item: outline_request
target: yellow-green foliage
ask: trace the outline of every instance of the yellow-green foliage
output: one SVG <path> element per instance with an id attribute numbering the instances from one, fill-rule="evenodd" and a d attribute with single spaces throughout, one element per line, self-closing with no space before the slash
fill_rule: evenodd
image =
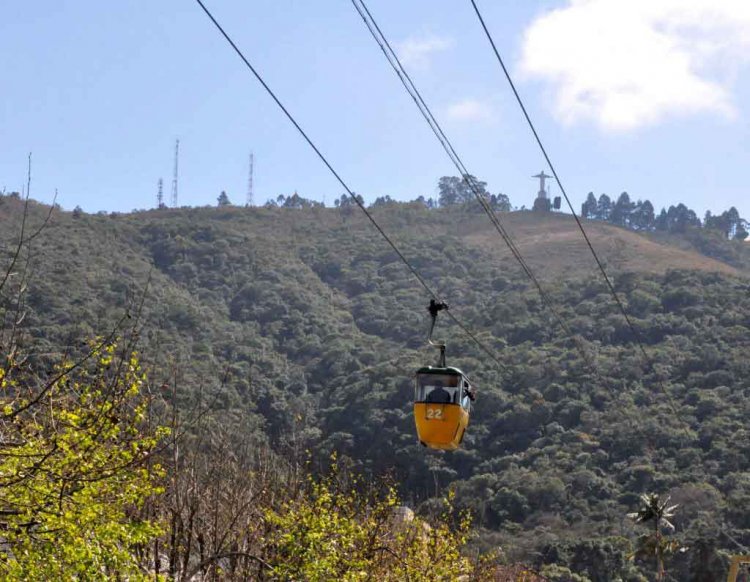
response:
<path id="1" fill-rule="evenodd" d="M 471 564 L 459 553 L 466 543 L 470 522 L 463 517 L 457 525 L 452 524 L 452 495 L 447 499 L 445 511 L 436 524 L 429 524 L 420 518 L 404 519 L 398 515 L 399 501 L 393 489 L 377 494 L 363 492 L 358 483 L 340 488 L 335 476 L 319 481 L 311 480 L 304 491 L 278 509 L 266 511 L 266 518 L 272 529 L 266 541 L 268 560 L 275 578 L 315 581 L 402 580 L 423 581 L 454 580 L 471 572 Z"/>
<path id="2" fill-rule="evenodd" d="M 109 580 L 116 574 L 134 580 L 142 577 L 132 549 L 154 537 L 158 532 L 154 524 L 136 518 L 135 511 L 147 497 L 159 491 L 154 481 L 161 475 L 160 466 L 147 462 L 163 431 L 144 431 L 147 403 L 140 395 L 144 377 L 135 354 L 117 355 L 115 344 L 92 350 L 91 357 L 77 366 L 70 362 L 61 363 L 46 383 L 22 367 L 10 366 L 3 376 L 13 378 L 14 390 L 3 384 L 3 437 L 13 445 L 0 448 L 0 499 L 3 545 L 0 555 L 0 576 L 4 579 L 44 580 Z"/>

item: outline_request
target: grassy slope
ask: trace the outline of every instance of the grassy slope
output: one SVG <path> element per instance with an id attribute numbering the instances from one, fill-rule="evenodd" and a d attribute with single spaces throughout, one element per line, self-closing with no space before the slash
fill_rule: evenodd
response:
<path id="1" fill-rule="evenodd" d="M 579 229 L 571 216 L 556 214 L 542 215 L 531 212 L 516 212 L 505 216 L 503 222 L 511 236 L 516 240 L 520 251 L 535 272 L 548 279 L 592 275 L 597 268 Z M 584 220 L 584 225 L 593 245 L 606 267 L 613 270 L 661 274 L 670 269 L 687 269 L 738 275 L 740 271 L 732 266 L 675 244 L 680 242 L 678 237 L 672 237 L 671 241 L 660 241 L 633 231 L 596 221 Z M 495 248 L 500 256 L 512 260 L 495 230 L 490 225 L 482 225 L 480 216 L 477 224 L 467 225 L 466 237 L 471 243 L 487 248 Z"/>

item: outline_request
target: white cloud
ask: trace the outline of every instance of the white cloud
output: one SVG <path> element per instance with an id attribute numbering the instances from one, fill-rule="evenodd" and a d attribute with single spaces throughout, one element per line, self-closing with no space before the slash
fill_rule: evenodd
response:
<path id="1" fill-rule="evenodd" d="M 431 57 L 434 53 L 448 49 L 453 46 L 453 40 L 446 37 L 440 37 L 433 35 L 418 37 L 410 37 L 401 42 L 395 43 L 395 49 L 399 59 L 405 67 L 421 69 L 425 69 L 429 67 Z"/>
<path id="2" fill-rule="evenodd" d="M 566 6 L 546 13 L 535 20 L 525 31 L 520 68 L 525 77 L 545 79 L 553 87 L 556 115 L 562 122 L 570 124 L 584 120 L 592 120 L 603 129 L 625 131 L 654 124 L 669 116 L 688 115 L 707 112 L 729 117 L 735 114 L 731 91 L 733 80 L 742 66 L 750 62 L 750 2 L 746 0 L 567 0 Z"/>
<path id="3" fill-rule="evenodd" d="M 495 119 L 494 111 L 488 104 L 475 99 L 465 99 L 449 105 L 446 109 L 446 114 L 448 118 L 454 121 L 468 122 L 487 121 L 491 121 Z"/>

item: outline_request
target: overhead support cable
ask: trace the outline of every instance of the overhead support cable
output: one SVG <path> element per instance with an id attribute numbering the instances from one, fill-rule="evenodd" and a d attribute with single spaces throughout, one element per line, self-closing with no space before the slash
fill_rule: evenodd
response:
<path id="1" fill-rule="evenodd" d="M 369 212 L 360 198 L 354 193 L 303 129 L 249 61 L 201 0 L 196 1 L 221 34 L 285 115 L 348 194 L 361 210 L 399 258 L 407 267 L 432 299 L 440 301 L 440 297 L 429 285 L 423 277 L 410 262 Z M 482 342 L 478 338 L 468 327 L 448 310 L 449 317 L 465 334 L 501 368 L 506 368 L 499 357 Z"/>
<path id="2" fill-rule="evenodd" d="M 661 392 L 667 399 L 670 407 L 675 415 L 686 427 L 685 434 L 690 436 L 687 429 L 690 425 L 681 415 L 674 400 L 659 377 L 655 362 L 648 353 L 643 342 L 640 334 L 634 325 L 622 301 L 617 294 L 613 284 L 584 227 L 576 212 L 547 151 L 536 129 L 495 43 L 475 0 L 470 0 L 473 8 L 498 62 L 532 133 L 550 169 L 572 215 L 585 241 L 608 288 L 636 342 L 649 370 L 657 375 L 657 384 Z"/>
<path id="3" fill-rule="evenodd" d="M 561 316 L 545 290 L 521 254 L 511 236 L 502 224 L 496 214 L 471 178 L 471 175 L 416 86 L 369 10 L 364 0 L 351 0 L 355 8 L 396 74 L 454 165 L 488 217 L 515 259 L 538 292 L 545 306 L 565 333 L 573 339 L 574 334 Z"/>

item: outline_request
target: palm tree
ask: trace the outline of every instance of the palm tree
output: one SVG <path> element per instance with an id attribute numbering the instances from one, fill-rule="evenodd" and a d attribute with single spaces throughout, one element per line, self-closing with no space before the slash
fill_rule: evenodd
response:
<path id="1" fill-rule="evenodd" d="M 656 493 L 641 494 L 641 506 L 637 512 L 629 513 L 626 516 L 638 523 L 648 524 L 653 521 L 653 533 L 639 537 L 638 549 L 629 557 L 654 555 L 656 562 L 656 580 L 661 581 L 665 579 L 666 573 L 664 565 L 664 557 L 682 549 L 679 542 L 664 538 L 663 529 L 668 535 L 675 531 L 674 525 L 669 521 L 678 505 L 669 506 L 669 495 L 664 500 Z"/>

